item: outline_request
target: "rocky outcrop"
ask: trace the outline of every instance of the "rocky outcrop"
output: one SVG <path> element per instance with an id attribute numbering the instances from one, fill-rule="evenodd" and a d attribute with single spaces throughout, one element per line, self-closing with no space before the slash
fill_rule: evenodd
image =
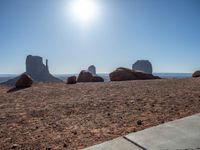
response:
<path id="1" fill-rule="evenodd" d="M 195 77 L 200 77 L 200 70 L 195 72 L 194 72 L 192 76 L 192 77 L 197 78 Z"/>
<path id="2" fill-rule="evenodd" d="M 153 70 L 151 62 L 147 60 L 139 60 L 132 65 L 132 69 L 136 71 L 140 71 L 151 74 L 153 73 Z"/>
<path id="3" fill-rule="evenodd" d="M 67 84 L 76 84 L 77 83 L 76 78 L 76 76 L 70 76 L 72 77 L 68 77 L 67 82 Z"/>
<path id="4" fill-rule="evenodd" d="M 118 68 L 114 71 L 109 74 L 110 80 L 113 81 L 119 81 L 134 80 L 143 80 L 156 79 L 160 79 L 160 77 L 154 76 L 154 75 L 143 72 L 131 70 L 126 68 L 124 68 L 120 67 L 122 68 Z"/>
<path id="5" fill-rule="evenodd" d="M 26 61 L 26 70 L 25 74 L 29 75 L 32 79 L 35 83 L 35 81 L 38 82 L 49 82 L 62 81 L 56 78 L 52 75 L 49 72 L 48 64 L 48 60 L 46 60 L 46 65 L 43 64 L 43 60 L 42 57 L 38 56 L 34 56 L 31 55 L 27 56 Z M 5 85 L 14 86 L 16 82 L 20 77 L 19 75 L 18 77 L 11 79 L 1 84 Z"/>
<path id="6" fill-rule="evenodd" d="M 102 77 L 98 76 L 93 76 L 92 73 L 88 72 L 90 71 L 82 70 L 79 75 L 77 81 L 78 82 L 104 82 L 104 79 Z"/>
<path id="7" fill-rule="evenodd" d="M 26 88 L 31 87 L 31 86 L 33 82 L 33 81 L 30 76 L 24 73 L 25 74 L 22 74 L 16 82 L 15 85 L 16 88 Z"/>
<path id="8" fill-rule="evenodd" d="M 93 65 L 92 65 L 88 67 L 88 72 L 89 70 L 90 74 L 91 72 L 94 77 L 96 74 L 96 67 Z"/>

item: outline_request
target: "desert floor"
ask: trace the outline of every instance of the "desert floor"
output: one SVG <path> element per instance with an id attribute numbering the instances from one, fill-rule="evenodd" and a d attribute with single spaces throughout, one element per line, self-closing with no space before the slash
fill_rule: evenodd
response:
<path id="1" fill-rule="evenodd" d="M 187 79 L 168 79 L 141 81 L 108 82 L 104 83 L 81 83 L 74 85 L 67 85 L 63 83 L 43 83 L 35 84 L 30 88 L 10 93 L 7 93 L 8 87 L 0 86 L 0 149 L 70 149 L 70 150 L 83 148 L 109 140 L 132 132 L 136 132 L 140 130 L 200 112 L 200 78 L 193 79 L 189 78 Z"/>

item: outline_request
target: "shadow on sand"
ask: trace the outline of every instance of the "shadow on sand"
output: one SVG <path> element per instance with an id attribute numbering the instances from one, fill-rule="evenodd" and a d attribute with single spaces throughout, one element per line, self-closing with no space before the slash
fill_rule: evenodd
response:
<path id="1" fill-rule="evenodd" d="M 20 90 L 22 90 L 27 88 L 29 87 L 23 88 L 17 88 L 15 87 L 10 89 L 6 92 L 9 93 L 16 92 Z"/>

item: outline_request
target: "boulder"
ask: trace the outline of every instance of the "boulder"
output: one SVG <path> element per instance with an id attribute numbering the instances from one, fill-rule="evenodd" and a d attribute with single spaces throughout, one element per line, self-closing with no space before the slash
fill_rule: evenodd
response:
<path id="1" fill-rule="evenodd" d="M 78 82 L 92 82 L 93 81 L 93 77 L 92 73 L 91 73 L 88 71 L 82 70 L 79 75 L 77 81 Z"/>
<path id="2" fill-rule="evenodd" d="M 194 78 L 199 77 L 200 77 L 200 70 L 195 72 L 194 72 L 192 76 L 192 77 L 196 77 Z"/>
<path id="3" fill-rule="evenodd" d="M 136 71 L 121 67 L 122 68 L 118 68 L 114 71 L 109 74 L 110 80 L 113 81 L 119 81 L 134 80 L 143 80 L 156 79 L 160 79 L 160 77 L 154 76 L 154 75 L 139 71 Z"/>
<path id="4" fill-rule="evenodd" d="M 147 60 L 139 60 L 132 65 L 132 70 L 146 72 L 144 73 L 152 74 L 153 71 L 151 62 Z"/>
<path id="5" fill-rule="evenodd" d="M 104 79 L 102 77 L 98 76 L 93 76 L 92 81 L 93 82 L 104 82 Z"/>
<path id="6" fill-rule="evenodd" d="M 96 74 L 96 67 L 93 65 L 92 65 L 88 67 L 88 72 L 89 70 L 90 74 L 91 72 L 94 77 Z"/>
<path id="7" fill-rule="evenodd" d="M 16 82 L 15 85 L 16 88 L 24 88 L 31 87 L 31 86 L 33 82 L 33 81 L 30 76 L 24 73 L 25 74 L 22 74 Z"/>
<path id="8" fill-rule="evenodd" d="M 84 70 L 82 70 L 79 75 L 77 81 L 78 82 L 104 82 L 104 79 L 102 77 L 98 76 L 93 76 L 91 72 Z"/>
<path id="9" fill-rule="evenodd" d="M 76 76 L 70 76 L 72 77 L 68 77 L 67 82 L 67 84 L 76 84 L 77 83 L 76 78 Z"/>

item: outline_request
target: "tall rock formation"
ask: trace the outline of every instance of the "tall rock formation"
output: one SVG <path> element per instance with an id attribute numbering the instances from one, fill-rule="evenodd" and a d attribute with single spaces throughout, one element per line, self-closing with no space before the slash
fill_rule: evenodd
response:
<path id="1" fill-rule="evenodd" d="M 26 61 L 26 73 L 31 76 L 34 81 L 40 81 L 44 82 L 49 81 L 58 81 L 60 80 L 56 78 L 49 73 L 48 62 L 48 60 L 46 60 L 46 65 L 43 64 L 43 60 L 42 57 L 38 56 L 34 56 L 31 55 L 27 56 Z"/>
<path id="2" fill-rule="evenodd" d="M 133 70 L 140 71 L 151 74 L 153 73 L 153 70 L 151 62 L 147 60 L 139 60 L 133 64 L 132 67 Z"/>
<path id="3" fill-rule="evenodd" d="M 96 67 L 93 65 L 92 65 L 88 67 L 88 71 L 91 73 L 92 73 L 93 76 L 96 76 Z"/>
<path id="4" fill-rule="evenodd" d="M 34 56 L 30 55 L 28 57 L 27 55 L 26 62 L 26 70 L 25 74 L 27 74 L 34 80 L 32 81 L 41 82 L 51 82 L 60 81 L 62 80 L 58 79 L 49 73 L 48 64 L 48 60 L 46 60 L 46 65 L 43 64 L 43 60 L 42 57 L 38 56 Z M 8 80 L 8 81 L 3 83 L 1 84 L 7 85 L 11 85 L 11 86 L 15 85 L 16 81 L 20 78 L 19 76 L 13 79 Z"/>

